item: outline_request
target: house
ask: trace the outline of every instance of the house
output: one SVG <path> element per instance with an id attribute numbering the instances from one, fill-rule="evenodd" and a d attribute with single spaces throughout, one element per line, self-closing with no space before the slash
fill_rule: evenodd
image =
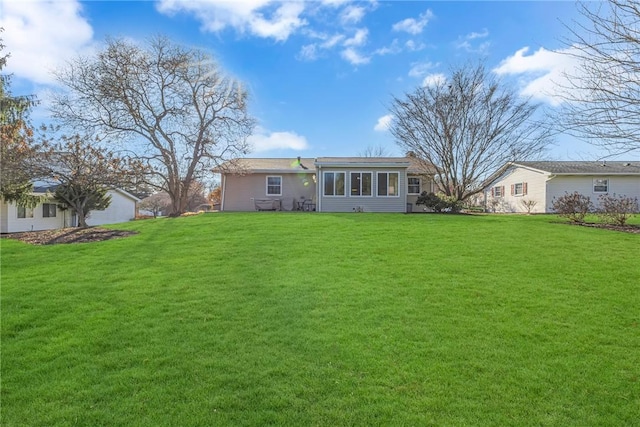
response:
<path id="1" fill-rule="evenodd" d="M 49 197 L 34 208 L 19 207 L 14 203 L 7 203 L 0 200 L 0 232 L 5 233 L 54 229 L 75 226 L 77 218 L 67 209 L 63 209 L 61 205 L 50 197 L 54 187 L 34 187 L 34 194 Z M 111 223 L 125 222 L 134 219 L 136 214 L 136 203 L 140 200 L 133 195 L 121 189 L 112 189 L 107 192 L 111 197 L 110 207 L 102 211 L 91 211 L 87 221 L 88 225 L 93 226 Z"/>
<path id="2" fill-rule="evenodd" d="M 433 166 L 423 164 L 413 156 L 403 157 L 328 157 L 288 159 L 280 158 L 252 158 L 236 159 L 222 165 L 213 171 L 221 174 L 222 180 L 221 211 L 282 210 L 297 210 L 331 212 L 404 212 L 412 210 L 421 191 L 434 191 Z"/>
<path id="3" fill-rule="evenodd" d="M 485 209 L 490 212 L 518 212 L 547 213 L 552 212 L 553 199 L 568 193 L 576 192 L 590 197 L 595 206 L 598 207 L 598 196 L 605 194 L 622 195 L 629 197 L 640 197 L 640 161 L 528 161 L 524 162 L 511 162 L 506 164 L 487 179 L 483 185 Z"/>

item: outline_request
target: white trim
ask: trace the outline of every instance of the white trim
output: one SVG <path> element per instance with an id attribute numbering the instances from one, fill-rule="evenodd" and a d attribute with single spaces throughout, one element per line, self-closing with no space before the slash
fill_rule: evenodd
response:
<path id="1" fill-rule="evenodd" d="M 596 194 L 605 194 L 609 192 L 610 183 L 610 179 L 608 177 L 606 178 L 593 178 L 592 183 L 592 192 Z M 606 190 L 604 191 L 596 191 L 596 181 L 606 181 Z"/>
<path id="2" fill-rule="evenodd" d="M 282 196 L 282 189 L 283 183 L 282 176 L 280 175 L 267 175 L 265 181 L 265 195 L 268 196 Z M 269 178 L 277 178 L 280 180 L 279 187 L 279 193 L 269 193 Z M 275 184 L 270 186 L 275 187 Z"/>
<path id="3" fill-rule="evenodd" d="M 408 176 L 408 174 L 406 178 L 407 184 L 407 195 L 420 195 L 422 192 L 422 178 L 419 176 Z M 417 179 L 418 181 L 418 191 L 417 193 L 413 193 L 409 191 L 409 186 L 410 188 L 409 180 L 411 179 Z"/>
<path id="4" fill-rule="evenodd" d="M 356 171 L 349 171 L 349 197 L 360 198 L 369 198 L 374 196 L 374 187 L 373 183 L 374 173 L 373 171 Z M 361 179 L 360 186 L 360 193 L 362 193 L 362 174 L 367 174 L 367 173 L 371 175 L 371 189 L 370 187 L 371 195 L 361 195 L 363 194 L 355 195 L 351 194 L 352 186 L 352 174 L 360 174 Z"/>
<path id="5" fill-rule="evenodd" d="M 347 171 L 340 171 L 330 170 L 322 172 L 322 180 L 321 191 L 322 197 L 346 197 L 348 185 L 347 187 Z M 335 176 L 334 181 L 333 190 L 334 194 L 330 195 L 325 194 L 324 190 L 325 188 L 325 175 L 329 173 L 336 174 L 344 174 L 344 194 L 340 195 L 341 194 L 335 194 L 336 190 L 335 181 Z"/>
<path id="6" fill-rule="evenodd" d="M 376 188 L 375 197 L 382 198 L 390 198 L 395 197 L 399 198 L 401 194 L 400 189 L 400 180 L 401 176 L 400 171 L 376 171 Z M 388 181 L 389 183 L 388 174 L 397 174 L 398 178 L 396 190 L 397 194 L 395 195 L 389 195 L 389 188 Z M 379 192 L 380 182 L 378 178 L 380 174 L 387 174 L 387 190 L 386 195 L 380 195 Z"/>

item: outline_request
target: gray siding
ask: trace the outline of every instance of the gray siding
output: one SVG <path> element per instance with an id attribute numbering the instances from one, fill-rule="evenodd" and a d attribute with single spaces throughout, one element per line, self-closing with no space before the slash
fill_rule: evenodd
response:
<path id="1" fill-rule="evenodd" d="M 360 209 L 364 212 L 405 212 L 407 200 L 406 196 L 407 186 L 405 169 L 385 168 L 378 168 L 372 169 L 364 167 L 358 168 L 322 167 L 319 171 L 319 182 L 318 189 L 319 209 L 323 212 L 353 212 Z M 344 196 L 323 196 L 324 172 L 346 172 L 345 192 Z M 397 172 L 399 175 L 399 187 L 398 196 L 381 197 L 377 196 L 378 181 L 377 172 Z M 373 181 L 372 186 L 372 196 L 354 196 L 350 195 L 351 182 L 351 172 L 371 172 Z"/>
<path id="2" fill-rule="evenodd" d="M 268 199 L 279 200 L 283 210 L 293 210 L 295 202 L 303 198 L 308 199 L 314 199 L 316 191 L 316 185 L 314 179 L 314 173 L 284 173 L 275 172 L 271 173 L 251 173 L 244 175 L 240 175 L 228 174 L 224 175 L 224 199 L 222 205 L 223 211 L 255 211 L 255 199 Z M 280 196 L 272 196 L 266 194 L 266 176 L 282 176 L 282 187 Z"/>

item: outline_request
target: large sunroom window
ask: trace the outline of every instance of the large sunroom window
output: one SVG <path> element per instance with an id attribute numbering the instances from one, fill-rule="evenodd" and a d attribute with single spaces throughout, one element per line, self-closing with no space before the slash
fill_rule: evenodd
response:
<path id="1" fill-rule="evenodd" d="M 323 177 L 323 192 L 324 196 L 345 196 L 345 180 L 346 172 L 324 172 Z"/>
<path id="2" fill-rule="evenodd" d="M 399 196 L 399 172 L 378 172 L 377 177 L 377 195 L 381 197 Z"/>

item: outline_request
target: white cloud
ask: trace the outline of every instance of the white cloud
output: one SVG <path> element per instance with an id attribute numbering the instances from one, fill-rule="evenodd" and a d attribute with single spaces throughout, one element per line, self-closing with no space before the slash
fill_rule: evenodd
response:
<path id="1" fill-rule="evenodd" d="M 374 54 L 379 55 L 397 54 L 401 52 L 402 52 L 402 48 L 399 43 L 397 39 L 394 39 L 391 45 L 380 48 L 374 51 Z"/>
<path id="2" fill-rule="evenodd" d="M 368 28 L 361 28 L 356 31 L 353 37 L 345 40 L 343 44 L 346 47 L 362 46 L 366 43 L 368 35 Z"/>
<path id="3" fill-rule="evenodd" d="M 317 59 L 318 59 L 318 45 L 314 44 L 303 45 L 297 57 L 299 59 L 307 61 L 313 61 Z"/>
<path id="4" fill-rule="evenodd" d="M 18 77 L 25 78 L 41 84 L 51 84 L 55 81 L 51 72 L 69 60 L 91 47 L 94 30 L 82 15 L 82 8 L 79 2 L 74 0 L 48 2 L 28 0 L 16 1 L 2 1 L 2 12 L 0 16 L 0 26 L 5 30 L 0 36 L 6 46 L 4 53 L 12 54 L 7 63 L 7 72 L 13 73 Z"/>
<path id="5" fill-rule="evenodd" d="M 269 132 L 259 127 L 256 132 L 247 139 L 254 152 L 262 152 L 280 149 L 304 150 L 310 148 L 305 137 L 299 135 L 294 132 Z"/>
<path id="6" fill-rule="evenodd" d="M 363 55 L 358 52 L 353 48 L 349 47 L 341 52 L 341 56 L 346 60 L 353 65 L 361 65 L 369 63 L 371 58 Z"/>
<path id="7" fill-rule="evenodd" d="M 422 85 L 425 86 L 435 86 L 444 84 L 446 81 L 446 77 L 444 74 L 440 73 L 433 73 L 435 74 L 430 74 L 426 76 L 423 80 Z"/>
<path id="8" fill-rule="evenodd" d="M 383 132 L 388 130 L 390 126 L 393 119 L 393 115 L 389 114 L 388 114 L 379 118 L 375 126 L 374 125 L 374 130 L 379 132 Z"/>
<path id="9" fill-rule="evenodd" d="M 502 61 L 493 71 L 499 75 L 515 75 L 519 76 L 522 94 L 555 106 L 560 104 L 562 100 L 558 94 L 558 87 L 569 87 L 566 81 L 566 73 L 572 73 L 577 64 L 577 59 L 567 54 L 570 50 L 551 51 L 541 48 L 528 56 L 529 47 L 524 47 Z"/>
<path id="10" fill-rule="evenodd" d="M 340 21 L 343 25 L 346 24 L 352 24 L 360 22 L 365 15 L 365 10 L 363 7 L 350 5 L 343 9 L 343 10 L 340 14 Z"/>
<path id="11" fill-rule="evenodd" d="M 438 66 L 440 64 L 435 64 L 431 62 L 424 63 L 414 63 L 408 74 L 411 77 L 420 78 L 427 74 L 430 70 Z"/>
<path id="12" fill-rule="evenodd" d="M 487 52 L 490 46 L 490 42 L 486 41 L 480 43 L 474 46 L 475 41 L 487 38 L 489 35 L 489 31 L 486 29 L 484 29 L 480 32 L 472 32 L 464 36 L 459 37 L 456 44 L 456 48 L 465 50 L 470 53 L 480 53 L 482 54 Z"/>
<path id="13" fill-rule="evenodd" d="M 305 9 L 305 3 L 297 1 L 284 2 L 272 0 L 245 0 L 239 1 L 217 0 L 198 1 L 160 0 L 156 7 L 160 12 L 170 15 L 181 12 L 192 13 L 202 22 L 202 28 L 207 31 L 216 32 L 223 30 L 227 27 L 231 27 L 242 33 L 247 32 L 263 38 L 272 38 L 278 41 L 284 41 L 299 28 L 303 27 L 308 23 L 300 17 Z"/>
<path id="14" fill-rule="evenodd" d="M 405 47 L 410 51 L 418 51 L 422 50 L 426 48 L 425 44 L 421 42 L 417 43 L 413 40 L 409 40 L 405 43 Z"/>
<path id="15" fill-rule="evenodd" d="M 423 29 L 434 16 L 432 10 L 428 10 L 420 15 L 418 19 L 412 18 L 408 18 L 398 22 L 393 25 L 392 28 L 394 31 L 405 32 L 415 35 L 422 33 Z"/>

